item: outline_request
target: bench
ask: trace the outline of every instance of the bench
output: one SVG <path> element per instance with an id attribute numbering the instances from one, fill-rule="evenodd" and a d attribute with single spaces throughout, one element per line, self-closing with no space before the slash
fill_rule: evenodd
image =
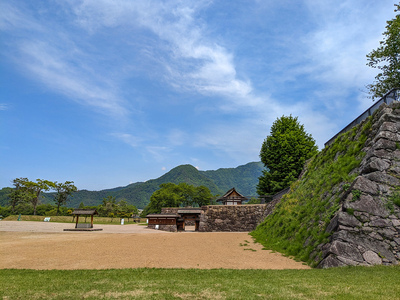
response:
<path id="1" fill-rule="evenodd" d="M 76 228 L 91 228 L 91 224 L 87 223 L 78 223 L 76 226 Z"/>

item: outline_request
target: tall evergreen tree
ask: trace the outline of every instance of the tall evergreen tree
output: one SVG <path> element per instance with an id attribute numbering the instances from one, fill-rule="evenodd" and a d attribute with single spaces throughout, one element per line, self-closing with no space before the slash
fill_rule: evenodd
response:
<path id="1" fill-rule="evenodd" d="M 263 172 L 263 175 L 259 177 L 259 182 L 257 188 L 258 195 L 272 195 L 289 186 L 292 182 L 296 180 L 303 168 L 305 161 L 318 152 L 317 147 L 314 140 L 310 134 L 306 133 L 304 126 L 299 123 L 297 117 L 291 116 L 278 118 L 271 127 L 270 135 L 264 141 L 260 153 L 260 157 L 266 168 Z"/>

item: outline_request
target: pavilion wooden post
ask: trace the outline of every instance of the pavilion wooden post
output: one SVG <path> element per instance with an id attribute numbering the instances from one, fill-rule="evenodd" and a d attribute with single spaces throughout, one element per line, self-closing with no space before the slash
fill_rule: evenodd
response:
<path id="1" fill-rule="evenodd" d="M 91 228 L 93 228 L 93 222 L 94 216 L 92 213 L 91 218 Z"/>
<path id="2" fill-rule="evenodd" d="M 79 215 L 76 215 L 76 223 L 75 228 L 78 228 L 78 223 Z"/>

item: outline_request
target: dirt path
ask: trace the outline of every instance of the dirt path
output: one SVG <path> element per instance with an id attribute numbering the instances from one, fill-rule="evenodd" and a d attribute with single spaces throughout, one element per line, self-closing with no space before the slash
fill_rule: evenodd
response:
<path id="1" fill-rule="evenodd" d="M 95 225 L 95 228 L 103 228 L 103 231 L 89 232 L 73 232 L 63 231 L 64 228 L 71 228 L 72 224 L 40 222 L 14 221 L 0 221 L 0 268 L 53 269 L 93 269 L 153 267 L 160 268 L 195 268 L 206 269 L 219 268 L 242 269 L 303 269 L 308 267 L 300 263 L 267 250 L 263 250 L 261 245 L 253 243 L 252 238 L 246 233 L 200 233 L 196 232 L 174 233 L 163 232 L 149 229 L 138 225 Z"/>

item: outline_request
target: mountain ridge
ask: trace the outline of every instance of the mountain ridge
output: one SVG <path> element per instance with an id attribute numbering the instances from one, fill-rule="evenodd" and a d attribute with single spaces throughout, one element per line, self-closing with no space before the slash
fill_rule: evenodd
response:
<path id="1" fill-rule="evenodd" d="M 132 183 L 126 186 L 122 186 L 98 191 L 80 190 L 74 193 L 69 202 L 68 207 L 78 208 L 81 202 L 86 206 L 96 206 L 102 203 L 103 198 L 110 196 L 115 197 L 117 201 L 124 199 L 130 204 L 132 204 L 140 208 L 144 208 L 149 202 L 152 193 L 158 189 L 161 184 L 171 182 L 177 184 L 183 182 L 197 186 L 203 185 L 209 188 L 213 195 L 222 195 L 228 190 L 233 187 L 242 194 L 250 197 L 257 195 L 256 190 L 256 186 L 258 182 L 258 178 L 261 174 L 264 167 L 261 162 L 251 162 L 244 165 L 241 165 L 235 168 L 221 168 L 214 170 L 200 171 L 190 164 L 180 165 L 174 168 L 157 178 L 141 182 Z M 54 193 L 43 193 L 42 203 L 53 203 Z M 0 191 L 0 206 L 6 206 L 8 200 L 6 195 L 1 195 L 5 188 Z"/>

